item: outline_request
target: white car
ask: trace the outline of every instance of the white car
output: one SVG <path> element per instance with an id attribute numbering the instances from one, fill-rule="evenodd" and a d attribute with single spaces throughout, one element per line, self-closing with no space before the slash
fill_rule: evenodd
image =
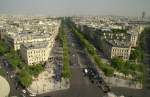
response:
<path id="1" fill-rule="evenodd" d="M 9 78 L 14 78 L 15 76 L 15 74 L 13 74 L 9 76 L 11 77 Z"/>
<path id="2" fill-rule="evenodd" d="M 28 92 L 24 89 L 21 91 L 24 93 Z"/>
<path id="3" fill-rule="evenodd" d="M 37 95 L 32 93 L 29 95 L 33 97 Z"/>
<path id="4" fill-rule="evenodd" d="M 32 97 L 36 96 L 36 93 L 32 93 L 32 92 L 28 87 L 27 90 L 30 96 Z"/>
<path id="5" fill-rule="evenodd" d="M 89 69 L 85 68 L 83 70 L 84 75 L 86 76 L 88 74 L 88 70 Z"/>

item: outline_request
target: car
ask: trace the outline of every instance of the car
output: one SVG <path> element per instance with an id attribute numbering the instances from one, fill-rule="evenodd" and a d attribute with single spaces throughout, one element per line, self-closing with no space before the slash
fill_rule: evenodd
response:
<path id="1" fill-rule="evenodd" d="M 28 92 L 24 89 L 21 91 L 24 93 Z"/>
<path id="2" fill-rule="evenodd" d="M 88 69 L 87 68 L 83 68 L 83 72 L 85 76 L 86 75 L 88 74 Z"/>
<path id="3" fill-rule="evenodd" d="M 16 90 L 19 90 L 19 88 L 20 87 L 16 86 Z"/>
<path id="4" fill-rule="evenodd" d="M 100 88 L 101 88 L 101 84 L 97 83 L 96 86 Z"/>
<path id="5" fill-rule="evenodd" d="M 98 80 L 98 83 L 101 84 L 104 82 L 102 80 Z"/>
<path id="6" fill-rule="evenodd" d="M 94 83 L 94 80 L 92 79 L 89 80 L 91 81 L 89 82 Z"/>
<path id="7" fill-rule="evenodd" d="M 9 64 L 7 60 L 4 60 L 3 62 L 6 67 L 8 67 Z"/>
<path id="8" fill-rule="evenodd" d="M 61 79 L 61 75 L 60 74 L 56 74 L 55 77 L 55 78 L 56 81 L 60 81 Z"/>
<path id="9" fill-rule="evenodd" d="M 74 43 L 71 44 L 73 48 L 75 45 Z"/>
<path id="10" fill-rule="evenodd" d="M 74 57 L 75 57 L 75 54 L 71 55 Z"/>
<path id="11" fill-rule="evenodd" d="M 13 74 L 9 76 L 11 77 L 9 78 L 14 78 L 15 76 L 15 74 Z"/>
<path id="12" fill-rule="evenodd" d="M 29 96 L 34 97 L 37 95 L 33 93 L 30 93 Z"/>
<path id="13" fill-rule="evenodd" d="M 102 85 L 101 87 L 104 93 L 106 93 L 110 92 L 110 87 L 106 85 Z"/>

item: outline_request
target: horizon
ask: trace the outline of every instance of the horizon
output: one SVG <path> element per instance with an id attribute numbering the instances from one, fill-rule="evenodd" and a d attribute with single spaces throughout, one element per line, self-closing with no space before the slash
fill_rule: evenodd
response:
<path id="1" fill-rule="evenodd" d="M 110 15 L 117 16 L 141 16 L 143 11 L 146 12 L 146 16 L 150 17 L 150 5 L 149 7 L 150 1 L 148 0 L 125 0 L 127 1 L 119 0 L 108 0 L 110 1 L 104 0 L 100 0 L 102 1 L 96 0 L 75 0 L 77 1 L 71 0 L 51 0 L 53 1 L 45 0 L 5 0 L 1 0 L 0 3 L 0 14 L 17 15 L 41 15 L 60 16 L 106 16 Z"/>

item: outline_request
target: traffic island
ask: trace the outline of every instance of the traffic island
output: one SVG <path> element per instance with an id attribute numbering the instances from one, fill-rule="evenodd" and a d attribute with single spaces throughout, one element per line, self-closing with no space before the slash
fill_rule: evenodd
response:
<path id="1" fill-rule="evenodd" d="M 10 88 L 9 84 L 5 78 L 1 76 L 0 77 L 0 97 L 7 97 L 8 96 L 10 92 Z"/>

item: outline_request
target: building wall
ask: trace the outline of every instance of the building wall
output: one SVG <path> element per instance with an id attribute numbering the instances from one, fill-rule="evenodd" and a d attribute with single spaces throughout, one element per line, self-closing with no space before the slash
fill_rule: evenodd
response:
<path id="1" fill-rule="evenodd" d="M 138 35 L 131 35 L 131 45 L 132 47 L 136 47 L 137 45 Z"/>
<path id="2" fill-rule="evenodd" d="M 21 48 L 20 52 L 21 56 L 24 61 L 24 62 L 28 64 L 28 58 L 27 60 L 28 56 L 27 58 L 27 52 L 26 48 L 23 47 L 23 45 L 21 45 L 22 50 Z"/>
<path id="3" fill-rule="evenodd" d="M 130 56 L 131 49 L 131 45 L 130 47 L 116 47 L 109 43 L 104 40 L 102 40 L 103 42 L 102 43 L 102 47 L 103 51 L 109 59 L 111 59 L 115 57 L 120 57 L 125 60 L 128 60 Z"/>
<path id="4" fill-rule="evenodd" d="M 20 49 L 20 45 L 24 43 L 36 42 L 45 41 L 45 40 L 50 41 L 52 39 L 50 37 L 46 38 L 44 38 L 32 39 L 32 37 L 29 37 L 25 38 L 20 38 L 18 42 L 17 38 L 14 39 L 14 50 L 19 50 Z"/>
<path id="5" fill-rule="evenodd" d="M 38 64 L 38 63 L 47 61 L 49 56 L 50 50 L 50 49 L 46 47 L 46 48 L 31 49 L 28 49 L 23 46 L 21 46 L 21 55 L 23 59 L 25 62 L 26 63 L 29 65 L 31 65 Z"/>
<path id="6" fill-rule="evenodd" d="M 33 63 L 37 64 L 36 63 L 44 62 L 48 59 L 48 55 L 49 53 L 47 49 L 34 49 L 32 50 L 27 50 L 27 58 L 28 64 L 35 64 Z"/>
<path id="7" fill-rule="evenodd" d="M 43 48 L 32 49 L 26 48 L 23 46 L 23 44 L 20 46 L 17 47 L 21 47 L 19 48 L 21 53 L 22 58 L 25 62 L 26 63 L 29 65 L 31 65 L 38 64 L 42 62 L 46 62 L 48 59 L 51 51 L 54 45 L 56 36 L 57 36 L 57 33 L 54 33 L 52 38 L 49 38 L 51 39 L 47 41 L 46 39 L 47 43 L 48 41 L 48 43 L 47 47 Z M 35 41 L 42 41 L 42 39 L 38 40 Z M 17 45 L 15 45 L 16 47 L 18 46 Z"/>
<path id="8" fill-rule="evenodd" d="M 111 59 L 111 55 L 112 45 L 108 44 L 105 40 L 101 40 L 101 46 L 103 47 L 101 47 L 103 51 L 109 59 Z"/>
<path id="9" fill-rule="evenodd" d="M 4 39 L 4 38 L 6 31 L 5 29 L 1 29 L 0 27 L 0 39 Z"/>
<path id="10" fill-rule="evenodd" d="M 51 41 L 52 39 L 55 38 L 56 35 L 55 34 L 50 36 L 50 37 L 45 37 L 45 38 L 42 38 L 42 37 L 36 38 L 35 39 L 29 36 L 29 37 L 16 37 L 16 38 L 12 38 L 12 37 L 6 35 L 5 40 L 8 45 L 11 46 L 14 50 L 19 50 L 20 49 L 21 44 L 24 44 L 24 43 L 31 43 L 31 42 L 40 42 L 40 41 Z M 57 33 L 56 33 L 57 34 Z"/>
<path id="11" fill-rule="evenodd" d="M 51 39 L 55 38 L 55 37 L 58 33 L 59 31 L 60 23 L 57 23 L 53 24 L 52 22 L 52 25 L 45 25 L 44 27 L 39 25 L 35 28 L 33 27 L 29 28 L 29 31 L 33 32 L 41 33 L 41 35 L 36 35 L 39 37 L 35 37 L 37 36 L 33 34 L 33 35 L 25 33 L 25 35 L 16 35 L 16 36 L 14 35 L 20 31 L 13 31 L 15 32 L 10 34 L 9 32 L 7 32 L 7 36 L 5 37 L 6 39 L 4 40 L 13 40 L 12 42 L 8 41 L 6 42 L 9 44 L 11 44 L 11 46 L 14 50 L 18 50 L 20 49 L 20 45 L 26 43 L 34 42 L 47 41 L 51 41 Z M 43 33 L 39 32 L 38 32 L 38 28 L 44 29 L 41 31 L 43 31 Z M 22 27 L 27 29 L 29 27 Z M 19 29 L 18 27 L 17 29 Z M 48 34 L 50 35 L 47 35 Z"/>
<path id="12" fill-rule="evenodd" d="M 120 57 L 125 60 L 129 60 L 131 49 L 131 47 L 127 48 L 116 47 L 112 47 L 111 52 L 111 58 L 116 57 Z"/>

